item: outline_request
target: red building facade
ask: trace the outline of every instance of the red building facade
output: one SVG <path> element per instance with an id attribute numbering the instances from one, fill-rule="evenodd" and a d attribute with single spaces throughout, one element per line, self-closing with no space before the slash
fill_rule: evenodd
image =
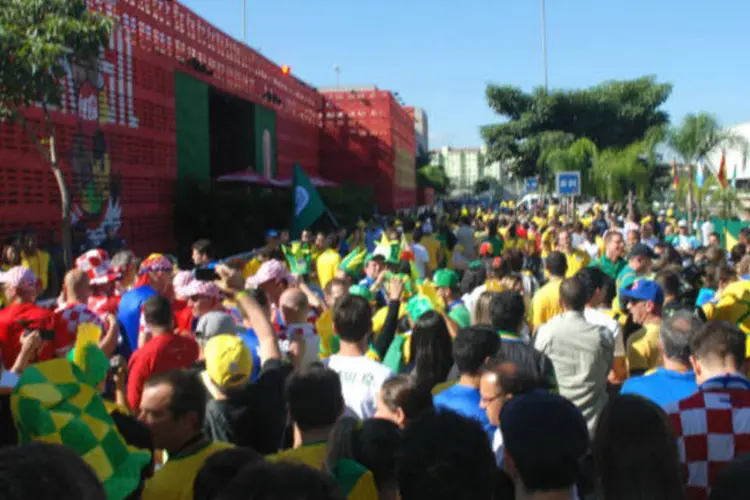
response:
<path id="1" fill-rule="evenodd" d="M 335 181 L 363 183 L 375 174 L 365 173 L 372 165 L 378 169 L 377 195 L 384 211 L 413 204 L 413 176 L 409 173 L 408 157 L 413 171 L 414 129 L 399 104 L 380 90 L 372 99 L 380 116 L 362 122 L 379 147 L 353 150 L 351 158 L 358 159 L 346 168 L 337 138 L 351 133 L 348 128 L 325 119 L 330 101 L 354 112 L 354 107 L 326 97 L 252 49 L 226 35 L 177 2 L 165 0 L 90 0 L 91 7 L 105 12 L 117 20 L 108 47 L 103 48 L 100 66 L 91 72 L 73 65 L 67 69 L 64 104 L 53 112 L 58 156 L 73 198 L 74 223 L 85 228 L 94 244 L 103 238 L 105 228 L 111 227 L 129 242 L 136 252 L 167 251 L 175 247 L 173 223 L 178 179 L 186 176 L 208 181 L 213 175 L 211 118 L 218 112 L 214 100 L 233 99 L 248 107 L 240 119 L 246 126 L 248 149 L 237 153 L 242 157 L 238 168 L 251 168 L 270 176 L 289 177 L 296 162 L 312 175 L 323 175 Z M 29 225 L 59 235 L 60 214 L 58 189 L 48 167 L 22 127 L 0 124 L 0 237 Z M 41 109 L 31 109 L 27 114 L 32 125 L 41 123 Z"/>

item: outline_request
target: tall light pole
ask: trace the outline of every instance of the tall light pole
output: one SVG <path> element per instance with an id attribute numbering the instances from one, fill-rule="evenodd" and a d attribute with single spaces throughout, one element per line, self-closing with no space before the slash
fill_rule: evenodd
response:
<path id="1" fill-rule="evenodd" d="M 336 86 L 337 90 L 340 89 L 340 77 L 341 69 L 339 65 L 335 64 L 333 67 L 333 69 L 336 74 Z"/>
<path id="2" fill-rule="evenodd" d="M 547 44 L 546 37 L 547 39 L 546 18 L 546 12 L 545 6 L 546 2 L 545 0 L 541 0 L 541 12 L 542 34 L 542 53 L 543 71 L 544 87 L 546 92 L 548 89 L 547 60 Z"/>
<path id="3" fill-rule="evenodd" d="M 247 44 L 247 0 L 242 0 L 242 41 Z"/>

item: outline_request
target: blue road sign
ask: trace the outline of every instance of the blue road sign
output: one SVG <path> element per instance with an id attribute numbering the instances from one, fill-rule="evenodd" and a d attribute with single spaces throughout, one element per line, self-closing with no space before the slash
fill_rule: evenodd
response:
<path id="1" fill-rule="evenodd" d="M 529 178 L 525 178 L 525 191 L 528 192 L 534 192 L 538 191 L 539 187 L 538 178 L 536 177 L 527 177 Z"/>
<path id="2" fill-rule="evenodd" d="M 579 196 L 581 193 L 581 185 L 580 172 L 574 172 L 561 172 L 557 173 L 556 182 L 556 191 L 559 196 Z"/>

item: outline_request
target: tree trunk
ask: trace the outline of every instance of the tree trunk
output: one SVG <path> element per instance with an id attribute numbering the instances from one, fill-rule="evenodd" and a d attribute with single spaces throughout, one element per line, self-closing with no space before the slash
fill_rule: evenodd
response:
<path id="1" fill-rule="evenodd" d="M 73 265 L 72 240 L 71 227 L 71 203 L 70 194 L 65 181 L 64 176 L 58 164 L 56 152 L 54 128 L 51 128 L 49 138 L 49 154 L 52 171 L 54 177 L 57 182 L 61 198 L 62 232 L 61 238 L 62 244 L 64 262 L 66 269 L 71 269 Z"/>
<path id="2" fill-rule="evenodd" d="M 694 207 L 693 184 L 693 168 L 691 164 L 688 164 L 688 211 L 687 218 L 688 226 L 690 234 L 694 233 L 693 232 L 693 213 Z"/>

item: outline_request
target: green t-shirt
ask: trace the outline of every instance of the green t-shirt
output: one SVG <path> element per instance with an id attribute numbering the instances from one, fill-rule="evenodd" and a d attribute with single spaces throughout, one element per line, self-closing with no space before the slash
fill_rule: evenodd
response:
<path id="1" fill-rule="evenodd" d="M 457 323 L 460 328 L 466 328 L 471 326 L 471 316 L 468 310 L 465 305 L 461 302 L 452 308 L 450 308 L 448 313 L 448 317 Z"/>
<path id="2" fill-rule="evenodd" d="M 616 281 L 620 275 L 627 266 L 627 264 L 625 260 L 621 258 L 614 262 L 607 258 L 606 255 L 602 255 L 601 257 L 591 263 L 589 267 L 599 267 L 602 271 Z"/>

